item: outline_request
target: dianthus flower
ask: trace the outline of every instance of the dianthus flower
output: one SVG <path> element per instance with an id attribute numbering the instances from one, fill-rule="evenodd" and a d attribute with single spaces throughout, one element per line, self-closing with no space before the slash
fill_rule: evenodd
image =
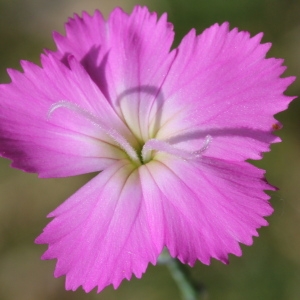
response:
<path id="1" fill-rule="evenodd" d="M 259 159 L 272 143 L 281 141 L 272 132 L 278 125 L 273 115 L 287 108 L 292 98 L 282 95 L 294 78 L 279 78 L 285 69 L 280 59 L 264 58 L 271 44 L 261 44 L 262 33 L 251 38 L 248 32 L 230 31 L 227 23 L 213 25 L 198 36 L 193 29 L 183 39 L 177 49 L 170 50 L 175 33 L 165 14 L 159 18 L 145 8 L 136 7 L 129 16 L 117 7 L 105 21 L 100 13 L 76 15 L 66 23 L 66 36 L 54 33 L 57 51 L 47 51 L 41 57 L 42 68 L 30 62 L 21 61 L 24 72 L 8 70 L 12 82 L 0 86 L 0 153 L 13 161 L 12 166 L 30 172 L 34 172 L 43 178 L 70 176 L 91 172 L 100 172 L 95 177 L 49 215 L 54 218 L 35 242 L 50 244 L 42 259 L 58 259 L 54 276 L 66 275 L 66 289 L 76 290 L 81 284 L 86 292 L 98 286 L 98 292 L 111 283 L 116 288 L 124 278 L 141 277 L 150 261 L 154 265 L 164 247 L 182 262 L 192 265 L 198 260 L 209 265 L 211 257 L 227 263 L 229 254 L 241 255 L 240 243 L 251 245 L 259 227 L 268 225 L 264 217 L 272 213 L 268 195 L 263 191 L 275 189 L 264 180 L 264 171 L 248 163 L 248 159 Z"/>

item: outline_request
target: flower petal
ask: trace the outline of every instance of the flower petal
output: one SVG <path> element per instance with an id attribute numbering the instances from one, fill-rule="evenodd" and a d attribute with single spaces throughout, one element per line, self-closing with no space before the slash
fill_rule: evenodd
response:
<path id="1" fill-rule="evenodd" d="M 113 11 L 106 24 L 98 10 L 93 16 L 83 13 L 82 18 L 76 15 L 66 25 L 66 38 L 56 33 L 54 36 L 58 49 L 55 55 L 64 61 L 64 56 L 70 53 L 80 61 L 118 113 L 128 125 L 135 135 L 145 140 L 149 139 L 148 115 L 152 106 L 156 107 L 159 103 L 164 101 L 163 96 L 160 92 L 160 88 L 167 75 L 175 53 L 169 54 L 174 35 L 171 24 L 167 22 L 165 13 L 158 21 L 155 13 L 149 13 L 148 9 L 137 6 L 129 16 L 118 8 Z"/>
<path id="2" fill-rule="evenodd" d="M 147 211 L 158 212 L 156 220 L 153 219 L 151 229 L 152 235 L 157 237 L 156 244 L 162 239 L 173 257 L 178 257 L 183 263 L 194 264 L 197 259 L 208 265 L 212 257 L 227 263 L 229 253 L 241 255 L 240 243 L 252 245 L 252 236 L 258 236 L 256 229 L 268 224 L 263 217 L 272 214 L 272 209 L 268 202 L 269 196 L 265 194 L 263 190 L 270 190 L 274 189 L 263 180 L 263 171 L 245 162 L 227 162 L 213 158 L 203 157 L 200 162 L 186 161 L 161 154 L 156 156 L 157 160 L 150 163 L 141 168 L 140 174 L 144 198 L 147 205 L 153 207 Z"/>
<path id="3" fill-rule="evenodd" d="M 76 290 L 81 284 L 84 290 L 88 292 L 97 286 L 99 292 L 107 285 L 112 284 L 116 288 L 124 278 L 130 279 L 133 272 L 139 279 L 150 261 L 155 265 L 158 254 L 162 251 L 152 241 L 147 222 L 147 216 L 143 199 L 138 172 L 132 164 L 124 160 L 109 167 L 83 187 L 53 212 L 48 216 L 56 218 L 50 222 L 35 242 L 40 243 L 49 243 L 49 247 L 43 256 L 44 259 L 58 258 L 55 273 L 56 277 L 66 274 L 66 289 Z"/>
<path id="4" fill-rule="evenodd" d="M 102 170 L 117 159 L 126 157 L 122 150 L 117 148 L 112 139 L 83 114 L 77 113 L 67 108 L 61 107 L 51 113 L 52 106 L 61 101 L 65 101 L 77 106 L 79 111 L 87 111 L 103 122 L 108 124 L 130 141 L 134 140 L 132 136 L 104 98 L 100 91 L 80 64 L 73 57 L 69 58 L 70 69 L 51 56 L 42 56 L 43 69 L 29 62 L 22 62 L 24 74 L 14 70 L 9 70 L 13 83 L 1 85 L 0 90 L 0 117 L 1 121 L 0 136 L 0 151 L 2 155 L 13 160 L 13 166 L 31 172 L 37 172 L 41 177 L 60 176 L 67 176 Z"/>
<path id="5" fill-rule="evenodd" d="M 236 28 L 229 32 L 229 24 L 225 23 L 220 26 L 217 24 L 204 31 L 201 35 L 196 36 L 193 30 L 184 38 L 177 50 L 178 53 L 162 89 L 167 101 L 161 107 L 161 127 L 156 138 L 168 139 L 177 135 L 177 142 L 182 141 L 182 147 L 193 147 L 197 149 L 206 135 L 212 135 L 214 145 L 207 150 L 207 155 L 231 160 L 260 159 L 262 152 L 268 151 L 270 142 L 278 142 L 279 138 L 272 135 L 273 127 L 277 123 L 273 115 L 287 108 L 288 103 L 293 99 L 282 94 L 295 78 L 279 78 L 286 68 L 282 66 L 282 60 L 271 58 L 266 60 L 265 56 L 271 44 L 260 44 L 262 33 L 250 38 L 249 32 L 238 32 Z M 157 110 L 152 112 L 152 122 L 156 122 Z"/>

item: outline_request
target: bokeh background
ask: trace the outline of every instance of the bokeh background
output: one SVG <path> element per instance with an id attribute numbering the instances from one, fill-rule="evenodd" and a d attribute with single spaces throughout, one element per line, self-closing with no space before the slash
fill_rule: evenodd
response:
<path id="1" fill-rule="evenodd" d="M 39 63 L 39 56 L 44 48 L 55 49 L 51 36 L 53 30 L 64 32 L 63 23 L 75 12 L 79 13 L 83 10 L 91 12 L 98 7 L 106 17 L 115 6 L 120 6 L 129 13 L 136 4 L 148 5 L 150 9 L 160 13 L 167 11 L 171 22 L 175 23 L 176 43 L 194 26 L 198 33 L 215 22 L 229 21 L 232 27 L 250 31 L 252 35 L 261 31 L 265 33 L 263 41 L 274 43 L 268 56 L 283 57 L 288 68 L 286 74 L 300 76 L 300 0 L 294 0 L 147 0 L 140 1 L 130 0 L 84 0 L 0 0 L 0 82 L 9 82 L 6 72 L 7 67 L 19 69 L 19 60 L 24 59 Z M 27 174 L 9 167 L 10 161 L 0 158 L 0 300 L 45 300 L 68 299 L 72 300 L 111 299 L 140 299 L 151 300 L 180 299 L 180 294 L 165 266 L 150 267 L 141 280 L 124 281 L 116 291 L 109 287 L 99 294 L 94 291 L 86 295 L 81 289 L 75 292 L 64 291 L 64 278 L 54 279 L 52 275 L 56 261 L 43 261 L 39 258 L 47 247 L 43 245 L 35 245 L 33 241 L 47 223 L 45 216 L 88 180 L 89 176 L 61 179 L 39 179 L 33 174 Z M 272 194 L 272 203 L 276 212 L 268 219 L 271 226 L 260 229 L 260 237 L 255 239 L 254 245 L 250 247 L 243 246 L 243 257 L 237 258 L 232 256 L 228 266 L 214 260 L 210 266 L 205 266 L 199 263 L 190 270 L 194 278 L 205 285 L 206 291 L 201 299 L 244 300 L 274 300 L 278 299 L 291 300 L 300 300 L 300 133 L 300 104 L 296 100 L 287 111 L 279 114 L 278 118 L 285 126 L 279 133 L 284 143 L 272 145 L 272 151 L 264 155 L 264 160 L 254 163 L 267 170 L 267 177 L 272 184 L 280 187 L 280 191 Z M 300 81 L 296 81 L 287 92 L 288 95 L 298 95 L 300 88 Z"/>

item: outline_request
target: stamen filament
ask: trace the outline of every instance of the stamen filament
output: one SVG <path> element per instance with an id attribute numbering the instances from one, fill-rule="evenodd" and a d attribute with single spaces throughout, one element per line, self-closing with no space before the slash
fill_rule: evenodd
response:
<path id="1" fill-rule="evenodd" d="M 95 116 L 86 110 L 82 108 L 78 105 L 70 102 L 68 101 L 63 100 L 53 104 L 49 110 L 47 116 L 49 120 L 51 116 L 54 112 L 55 111 L 60 108 L 66 108 L 71 110 L 81 115 L 98 127 L 114 141 L 117 145 L 125 151 L 132 161 L 140 163 L 137 153 L 134 149 L 123 136 L 118 133 L 115 129 L 109 127 L 104 124 Z"/>

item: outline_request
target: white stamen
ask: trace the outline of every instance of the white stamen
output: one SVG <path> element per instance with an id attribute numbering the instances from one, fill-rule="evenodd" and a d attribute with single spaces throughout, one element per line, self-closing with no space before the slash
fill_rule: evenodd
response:
<path id="1" fill-rule="evenodd" d="M 114 129 L 109 127 L 104 124 L 95 116 L 86 110 L 82 108 L 78 105 L 70 102 L 68 101 L 63 100 L 53 104 L 49 110 L 47 116 L 49 120 L 51 116 L 54 112 L 55 111 L 60 108 L 66 108 L 71 110 L 81 115 L 90 121 L 95 125 L 99 127 L 102 131 L 114 140 L 116 144 L 122 148 L 133 161 L 139 162 L 139 159 L 136 152 L 133 147 L 129 144 L 127 140 L 115 130 Z"/>
<path id="2" fill-rule="evenodd" d="M 204 140 L 203 146 L 199 150 L 192 152 L 177 148 L 167 142 L 155 139 L 151 139 L 147 141 L 143 147 L 142 152 L 142 158 L 144 162 L 148 161 L 150 159 L 151 155 L 151 151 L 154 150 L 160 152 L 165 152 L 167 153 L 181 158 L 187 160 L 199 158 L 203 152 L 207 150 L 208 147 L 212 140 L 212 137 L 209 135 L 207 135 Z"/>

